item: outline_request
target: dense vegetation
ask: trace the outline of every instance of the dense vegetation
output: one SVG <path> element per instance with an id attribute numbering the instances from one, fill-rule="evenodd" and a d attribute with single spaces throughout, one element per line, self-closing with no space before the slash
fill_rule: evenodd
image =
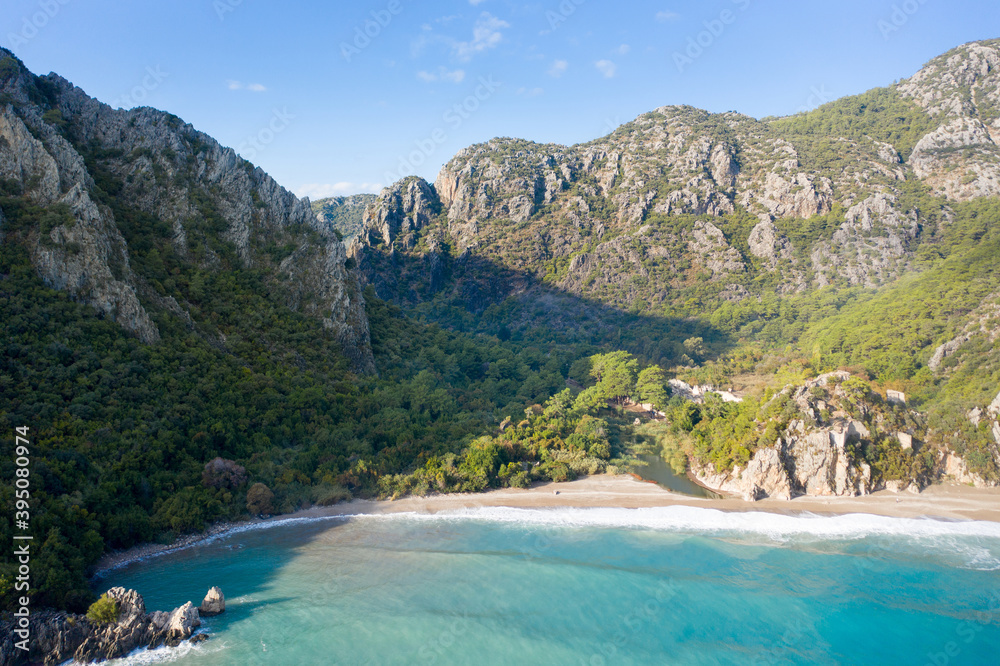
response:
<path id="1" fill-rule="evenodd" d="M 275 267 L 300 245 L 320 241 L 314 228 L 256 231 L 249 243 L 260 260 L 249 269 L 229 242 L 214 193 L 183 172 L 178 175 L 198 215 L 186 222 L 188 257 L 176 252 L 170 224 L 127 205 L 115 167 L 156 156 L 115 152 L 81 141 L 72 122 L 49 108 L 44 119 L 75 144 L 95 182 L 93 199 L 110 209 L 128 245 L 141 296 L 163 339 L 145 346 L 90 308 L 42 284 L 29 258 L 30 241 L 74 221 L 66 206 L 38 207 L 16 183 L 0 182 L 4 237 L 0 249 L 0 429 L 31 428 L 32 527 L 38 547 L 32 565 L 34 602 L 111 617 L 106 603 L 94 601 L 85 576 L 103 552 L 202 529 L 212 522 L 335 503 L 353 497 L 523 487 L 539 480 L 565 481 L 579 474 L 624 471 L 633 464 L 633 416 L 621 409 L 634 401 L 658 406 L 668 418 L 640 429 L 678 472 L 694 461 L 730 470 L 774 442 L 791 420 L 803 418 L 785 387 L 836 369 L 849 368 L 855 377 L 833 391 L 813 394 L 868 424 L 872 439 L 856 451 L 882 480 L 928 477 L 933 458 L 902 451 L 892 434 L 904 429 L 963 454 L 973 472 L 1000 480 L 987 421 L 973 427 L 968 410 L 988 404 L 1000 385 L 1000 204 L 993 198 L 958 205 L 932 196 L 918 181 L 899 182 L 900 209 L 919 218 L 902 274 L 873 289 L 854 285 L 831 269 L 829 286 L 816 289 L 810 254 L 817 242 L 830 241 L 845 220 L 844 206 L 811 218 L 774 221 L 795 255 L 770 268 L 750 254 L 748 238 L 760 218 L 740 206 L 723 217 L 648 213 L 638 234 L 617 224 L 613 204 L 583 180 L 570 186 L 601 226 L 566 232 L 580 242 L 570 257 L 548 253 L 554 227 L 571 224 L 543 204 L 527 222 L 497 225 L 502 258 L 459 252 L 447 232 L 434 237 L 434 262 L 429 262 L 430 234 L 449 227 L 443 215 L 409 249 L 373 266 L 385 280 L 379 291 L 402 308 L 365 291 L 377 376 L 354 376 L 333 336 L 315 319 L 293 310 Z M 858 169 L 860 146 L 874 139 L 889 144 L 904 160 L 933 122 L 893 89 L 879 89 L 789 119 L 745 122 L 794 142 L 806 167 L 824 170 Z M 712 271 L 689 247 L 692 230 L 710 221 L 747 266 L 739 272 Z M 700 405 L 669 397 L 664 383 L 673 376 L 692 383 L 753 389 L 742 404 L 710 398 Z M 318 203 L 333 228 L 348 236 L 359 210 L 337 201 Z M 685 111 L 704 135 L 724 140 L 733 129 L 717 117 L 691 109 Z M 0 559 L 0 609 L 10 606 L 14 566 L 8 551 Z M 927 364 L 937 346 L 962 335 L 965 342 L 933 373 Z M 592 252 L 595 266 L 579 285 L 568 284 L 570 262 Z M 886 389 L 903 390 L 919 416 L 880 400 Z M 534 148 L 526 142 L 507 142 L 497 161 Z M 0 484 L 0 503 L 12 507 L 13 488 Z M 162 305 L 170 299 L 182 304 L 189 321 Z M 599 247 L 611 243 L 621 254 L 598 257 Z M 12 478 L 14 461 L 2 459 L 0 474 Z M 0 539 L 9 542 L 14 526 L 4 519 Z M 624 266 L 603 263 L 628 254 L 636 260 Z M 152 186 L 163 186 L 155 161 Z"/>
<path id="2" fill-rule="evenodd" d="M 197 311 L 212 314 L 192 329 L 166 311 L 155 316 L 164 340 L 148 347 L 124 333 L 119 326 L 40 282 L 21 244 L 6 241 L 0 248 L 0 294 L 4 355 L 2 361 L 0 428 L 30 427 L 32 447 L 32 528 L 41 546 L 32 567 L 37 603 L 85 610 L 91 599 L 85 572 L 103 552 L 153 540 L 166 541 L 215 521 L 335 502 L 355 494 L 374 495 L 440 488 L 481 489 L 500 480 L 517 485 L 536 478 L 558 479 L 624 464 L 619 427 L 596 416 L 602 405 L 590 400 L 585 408 L 572 409 L 565 384 L 571 373 L 586 381 L 587 365 L 575 364 L 582 352 L 566 345 L 546 348 L 455 332 L 415 321 L 368 293 L 368 311 L 379 378 L 351 376 L 336 343 L 317 321 L 294 312 L 268 297 L 269 276 L 253 270 L 205 271 L 181 263 L 170 274 L 171 283 L 187 290 L 197 280 Z M 8 233 L 26 229 L 48 213 L 7 198 Z M 6 605 L 10 601 L 13 565 L 7 558 L 0 565 L 0 592 Z M 496 431 L 505 418 L 518 424 L 505 430 L 502 444 L 485 445 L 482 436 Z M 224 346 L 205 331 L 209 326 L 229 333 Z M 0 502 L 11 504 L 13 488 L 0 486 Z M 0 462 L 2 474 L 13 475 L 11 459 Z M 0 524 L 3 539 L 10 540 L 12 524 Z M 634 359 L 622 358 L 629 374 L 637 370 Z"/>

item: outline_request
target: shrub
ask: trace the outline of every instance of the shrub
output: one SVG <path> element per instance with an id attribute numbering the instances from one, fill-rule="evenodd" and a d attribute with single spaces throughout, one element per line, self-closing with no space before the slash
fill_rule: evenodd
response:
<path id="1" fill-rule="evenodd" d="M 111 598 L 105 593 L 89 607 L 86 616 L 92 621 L 99 624 L 109 624 L 117 622 L 118 618 L 119 608 L 117 602 Z"/>

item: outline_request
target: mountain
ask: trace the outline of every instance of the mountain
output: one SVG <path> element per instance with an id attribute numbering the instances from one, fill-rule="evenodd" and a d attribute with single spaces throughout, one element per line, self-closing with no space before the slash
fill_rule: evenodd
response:
<path id="1" fill-rule="evenodd" d="M 166 265 L 172 260 L 191 263 L 205 270 L 225 270 L 236 266 L 269 271 L 269 279 L 295 309 L 319 318 L 341 343 L 356 370 L 367 373 L 374 369 L 361 291 L 356 279 L 345 269 L 346 251 L 330 228 L 317 220 L 307 201 L 299 200 L 262 171 L 171 114 L 150 109 L 116 110 L 93 99 L 59 76 L 35 77 L 9 52 L 0 50 L 0 137 L 3 147 L 0 169 L 5 194 L 21 197 L 26 205 L 53 210 L 29 241 L 31 259 L 45 283 L 91 305 L 145 342 L 155 342 L 161 335 L 149 311 L 158 308 L 190 320 L 191 302 L 165 284 L 170 280 Z"/>
<path id="2" fill-rule="evenodd" d="M 361 229 L 365 210 L 376 201 L 378 195 L 370 194 L 359 194 L 341 197 L 334 197 L 318 200 L 311 204 L 313 210 L 321 222 L 325 223 L 332 232 L 339 233 L 344 242 L 348 244 L 357 236 Z"/>
<path id="3" fill-rule="evenodd" d="M 366 215 L 364 230 L 352 252 L 362 262 L 391 249 L 430 258 L 424 282 L 440 283 L 433 255 L 443 246 L 458 262 L 474 255 L 496 257 L 499 264 L 562 290 L 626 307 L 641 300 L 654 309 L 684 302 L 700 282 L 714 296 L 761 292 L 754 283 L 774 283 L 781 294 L 831 285 L 876 287 L 913 268 L 916 250 L 939 231 L 937 216 L 947 204 L 1000 195 L 1000 41 L 968 44 L 935 60 L 908 81 L 828 104 L 815 111 L 788 118 L 758 120 L 734 113 L 712 114 L 689 107 L 664 107 L 642 116 L 598 140 L 570 147 L 503 138 L 463 149 L 443 167 L 434 184 L 408 180 L 394 185 Z M 643 285 L 617 285 L 622 271 L 642 277 Z M 517 290 L 512 284 L 500 291 L 505 295 Z M 377 269 L 368 279 L 385 279 Z M 385 294 L 406 301 L 406 293 Z"/>
<path id="4" fill-rule="evenodd" d="M 860 370 L 879 386 L 919 396 L 920 409 L 932 415 L 929 438 L 973 455 L 975 471 L 996 480 L 1000 452 L 984 420 L 971 427 L 967 414 L 984 413 L 1000 386 L 997 340 L 1000 336 L 1000 238 L 1000 39 L 966 44 L 930 62 L 912 78 L 791 117 L 756 119 L 735 113 L 713 114 L 689 107 L 662 107 L 592 142 L 568 147 L 502 137 L 463 149 L 444 166 L 433 184 L 412 177 L 388 187 L 365 213 L 363 230 L 349 248 L 366 282 L 381 296 L 455 328 L 488 332 L 535 343 L 556 339 L 624 348 L 682 375 L 750 388 L 777 381 L 795 356 L 801 380 L 845 367 Z"/>

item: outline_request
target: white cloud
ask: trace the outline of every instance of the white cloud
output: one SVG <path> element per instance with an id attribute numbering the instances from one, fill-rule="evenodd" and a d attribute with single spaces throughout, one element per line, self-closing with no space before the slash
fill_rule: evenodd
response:
<path id="1" fill-rule="evenodd" d="M 669 22 L 674 21 L 680 18 L 680 15 L 674 12 L 665 10 L 658 12 L 655 16 L 656 21 L 661 22 Z"/>
<path id="2" fill-rule="evenodd" d="M 598 69 L 605 78 L 613 78 L 616 74 L 617 70 L 617 66 L 614 62 L 607 60 L 600 60 L 595 63 L 596 68 Z"/>
<path id="3" fill-rule="evenodd" d="M 233 91 L 242 90 L 247 90 L 253 92 L 266 92 L 267 88 L 263 85 L 259 83 L 245 84 L 235 80 L 228 80 L 226 84 L 228 89 Z"/>
<path id="4" fill-rule="evenodd" d="M 461 69 L 449 70 L 444 67 L 439 67 L 437 72 L 429 72 L 422 70 L 417 72 L 417 78 L 425 82 L 445 81 L 455 83 L 461 83 L 465 77 L 465 71 Z"/>
<path id="5" fill-rule="evenodd" d="M 308 197 L 314 201 L 320 199 L 336 196 L 346 196 L 351 194 L 368 193 L 379 193 L 383 188 L 382 183 L 367 183 L 339 182 L 330 184 L 306 184 L 301 186 L 295 190 L 295 194 L 299 197 Z"/>
<path id="6" fill-rule="evenodd" d="M 515 93 L 520 96 L 530 97 L 534 97 L 542 95 L 545 89 L 538 87 L 530 89 L 524 87 L 520 87 Z"/>
<path id="7" fill-rule="evenodd" d="M 569 62 L 563 60 L 555 60 L 547 72 L 552 78 L 559 78 L 567 71 Z"/>
<path id="8" fill-rule="evenodd" d="M 467 61 L 477 54 L 498 46 L 504 37 L 499 29 L 510 27 L 510 24 L 494 16 L 488 12 L 483 12 L 477 20 L 473 29 L 473 40 L 466 42 L 457 41 L 453 43 L 453 50 L 456 57 L 462 61 Z"/>
<path id="9" fill-rule="evenodd" d="M 623 55 L 627 55 L 631 49 L 630 45 L 626 44 L 622 44 L 615 50 L 618 54 Z"/>

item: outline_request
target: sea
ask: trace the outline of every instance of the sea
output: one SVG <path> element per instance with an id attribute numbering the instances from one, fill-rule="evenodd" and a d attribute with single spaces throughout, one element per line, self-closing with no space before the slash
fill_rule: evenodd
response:
<path id="1" fill-rule="evenodd" d="M 434 514 L 347 515 L 325 518 L 290 518 L 230 533 L 185 550 L 153 557 L 109 573 L 98 587 L 124 586 L 141 592 L 149 610 L 170 610 L 190 600 L 197 605 L 211 586 L 220 586 L 226 597 L 226 613 L 203 621 L 208 641 L 136 652 L 111 664 L 245 665 L 268 664 L 604 665 L 609 664 L 912 664 L 917 665 L 1000 664 L 1000 524 L 850 515 L 836 516 L 729 513 L 708 508 L 674 507 L 639 509 L 593 508 L 516 509 L 486 507 Z"/>

